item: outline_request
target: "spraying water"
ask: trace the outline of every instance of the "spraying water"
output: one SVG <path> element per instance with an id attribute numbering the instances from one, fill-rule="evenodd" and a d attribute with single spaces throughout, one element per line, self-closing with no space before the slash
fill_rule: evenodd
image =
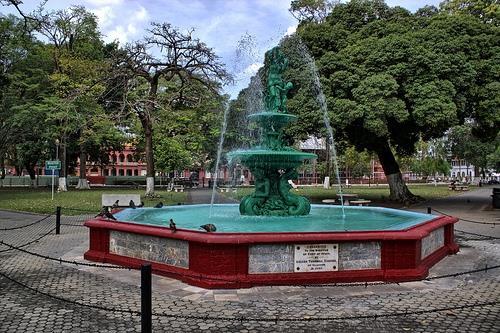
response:
<path id="1" fill-rule="evenodd" d="M 307 48 L 298 36 L 293 36 L 294 41 L 298 51 L 299 51 L 305 61 L 305 63 L 312 75 L 314 94 L 318 103 L 323 116 L 323 120 L 328 133 L 328 139 L 330 144 L 331 154 L 337 179 L 338 193 L 340 197 L 342 213 L 343 219 L 345 216 L 344 203 L 340 176 L 337 155 L 334 138 L 333 129 L 330 123 L 326 98 L 322 89 L 317 68 L 314 60 Z"/>
<path id="2" fill-rule="evenodd" d="M 215 176 L 215 180 L 213 176 L 212 177 L 213 182 L 212 185 L 212 191 L 209 218 L 212 217 L 214 203 L 216 192 L 217 183 L 217 179 L 219 168 L 220 161 L 222 153 L 222 150 L 224 142 L 224 137 L 227 127 L 227 118 L 229 111 L 229 102 L 227 102 L 224 109 L 222 128 L 219 141 L 216 160 L 215 169 L 213 173 Z"/>

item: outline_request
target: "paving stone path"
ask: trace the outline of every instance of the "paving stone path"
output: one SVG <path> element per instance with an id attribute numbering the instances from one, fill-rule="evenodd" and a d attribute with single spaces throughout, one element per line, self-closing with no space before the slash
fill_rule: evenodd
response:
<path id="1" fill-rule="evenodd" d="M 434 280 L 397 284 L 356 286 L 260 287 L 236 290 L 208 290 L 187 285 L 172 279 L 155 276 L 153 280 L 153 332 L 436 332 L 500 332 L 500 268 L 487 271 Z M 85 266 L 47 260 L 0 244 L 0 332 L 140 332 L 140 274 L 136 271 Z M 84 262 L 82 255 L 88 246 L 88 230 L 80 225 L 93 215 L 63 216 L 60 236 L 53 233 L 55 218 L 51 217 L 25 228 L 7 231 L 2 229 L 30 224 L 44 217 L 0 211 L 0 240 L 19 247 L 41 237 L 38 241 L 23 247 L 27 251 L 70 261 Z M 500 264 L 500 240 L 457 233 L 457 239 L 461 248 L 459 254 L 448 257 L 431 269 L 430 277 L 482 268 Z M 456 199 L 458 204 L 431 202 L 433 207 L 447 208 L 453 214 L 477 220 L 496 223 L 499 217 L 498 211 L 488 209 L 486 198 L 489 194 L 485 189 Z M 456 227 L 472 232 L 499 236 L 500 226 L 467 224 L 461 221 Z M 469 206 L 459 203 L 473 200 Z M 421 210 L 424 205 L 413 209 Z"/>

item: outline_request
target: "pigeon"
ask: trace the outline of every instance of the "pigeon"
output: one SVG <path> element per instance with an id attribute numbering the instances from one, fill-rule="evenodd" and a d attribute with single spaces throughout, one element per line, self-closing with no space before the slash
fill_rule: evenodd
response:
<path id="1" fill-rule="evenodd" d="M 207 231 L 208 232 L 215 232 L 216 230 L 216 228 L 214 224 L 206 224 L 199 227 Z"/>
<path id="2" fill-rule="evenodd" d="M 144 202 L 141 201 L 140 205 L 136 206 L 139 208 L 145 207 L 144 206 Z"/>
<path id="3" fill-rule="evenodd" d="M 113 209 L 116 208 L 120 207 L 119 206 L 119 200 L 116 200 L 114 204 L 112 206 Z"/>
<path id="4" fill-rule="evenodd" d="M 108 211 L 108 212 L 105 213 L 105 217 L 112 220 L 117 220 L 113 215 L 112 213 Z"/>
<path id="5" fill-rule="evenodd" d="M 163 207 L 163 203 L 161 202 L 160 202 L 153 207 L 155 208 L 162 208 Z"/>
<path id="6" fill-rule="evenodd" d="M 103 206 L 101 210 L 95 217 L 105 217 L 106 215 L 106 213 L 108 213 L 110 208 L 107 206 Z"/>
<path id="7" fill-rule="evenodd" d="M 136 209 L 136 206 L 133 200 L 130 200 L 129 205 L 130 208 L 135 209 Z"/>
<path id="8" fill-rule="evenodd" d="M 174 221 L 172 220 L 174 219 L 170 219 L 169 228 L 173 231 L 171 232 L 175 232 L 176 230 L 176 225 Z"/>

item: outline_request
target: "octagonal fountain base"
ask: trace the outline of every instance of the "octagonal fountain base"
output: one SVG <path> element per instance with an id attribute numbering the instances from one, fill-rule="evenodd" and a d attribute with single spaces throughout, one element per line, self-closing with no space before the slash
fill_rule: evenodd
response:
<path id="1" fill-rule="evenodd" d="M 448 216 L 432 216 L 429 220 L 403 230 L 299 232 L 261 232 L 247 233 L 225 232 L 208 233 L 201 231 L 179 229 L 174 232 L 166 227 L 114 221 L 97 218 L 84 223 L 90 230 L 90 247 L 83 257 L 88 260 L 137 267 L 146 262 L 151 262 L 154 273 L 174 278 L 195 286 L 207 288 L 243 288 L 266 285 L 296 285 L 343 282 L 386 281 L 398 282 L 424 279 L 428 274 L 429 268 L 446 256 L 458 252 L 458 247 L 454 240 L 454 224 L 458 219 Z"/>

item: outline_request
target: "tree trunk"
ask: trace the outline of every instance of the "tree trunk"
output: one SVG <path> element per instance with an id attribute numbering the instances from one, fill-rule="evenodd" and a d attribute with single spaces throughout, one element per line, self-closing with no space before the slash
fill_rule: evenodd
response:
<path id="1" fill-rule="evenodd" d="M 37 180 L 36 178 L 36 174 L 34 166 L 28 165 L 25 166 L 27 170 L 30 177 L 30 187 L 35 188 L 39 187 L 38 186 Z"/>
<path id="2" fill-rule="evenodd" d="M 86 190 L 90 189 L 90 187 L 87 181 L 86 176 L 86 169 L 87 153 L 83 150 L 85 149 L 81 148 L 80 156 L 80 160 L 79 173 L 80 173 L 79 178 L 78 185 L 77 183 L 76 189 L 82 190 Z"/>
<path id="3" fill-rule="evenodd" d="M 5 161 L 3 151 L 2 154 L 0 156 L 0 188 L 3 187 L 3 183 L 6 176 L 5 165 Z"/>
<path id="4" fill-rule="evenodd" d="M 147 172 L 146 177 L 146 197 L 154 197 L 155 195 L 154 177 L 155 177 L 154 157 L 153 144 L 153 127 L 151 115 L 155 107 L 154 104 L 156 97 L 158 86 L 158 81 L 159 77 L 155 75 L 149 83 L 150 84 L 150 88 L 148 96 L 148 101 L 145 106 L 145 110 L 138 114 L 145 134 L 145 147 L 146 169 Z"/>
<path id="5" fill-rule="evenodd" d="M 62 140 L 60 153 L 62 158 L 60 159 L 61 161 L 61 168 L 59 171 L 59 179 L 58 192 L 64 192 L 68 191 L 67 186 L 67 170 L 66 165 L 67 167 L 66 158 L 67 154 L 66 153 L 66 138 L 64 137 L 63 136 Z"/>
<path id="6" fill-rule="evenodd" d="M 385 144 L 376 151 L 380 162 L 382 166 L 387 179 L 390 190 L 390 200 L 401 202 L 406 204 L 411 203 L 417 202 L 419 198 L 410 192 L 404 181 L 398 164 L 388 144 Z"/>
<path id="7" fill-rule="evenodd" d="M 155 175 L 154 161 L 153 148 L 153 144 L 152 135 L 153 133 L 151 124 L 147 124 L 145 130 L 145 146 L 146 168 L 147 173 L 146 176 L 146 191 L 145 195 L 148 197 L 154 197 L 155 193 L 154 179 Z"/>

